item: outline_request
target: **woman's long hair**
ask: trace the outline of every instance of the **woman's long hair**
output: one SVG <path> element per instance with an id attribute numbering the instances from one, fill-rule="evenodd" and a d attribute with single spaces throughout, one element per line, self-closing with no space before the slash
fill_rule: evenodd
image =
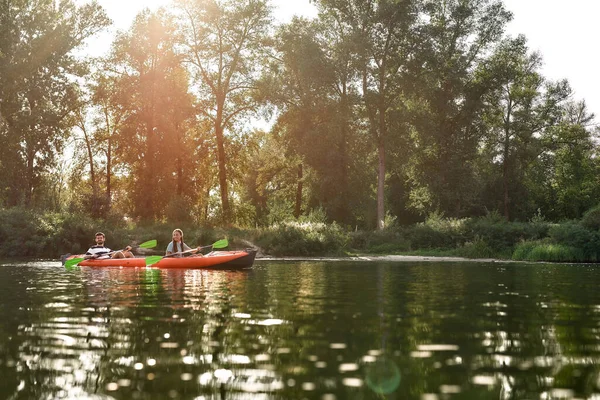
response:
<path id="1" fill-rule="evenodd" d="M 182 249 L 180 250 L 178 250 L 178 246 L 177 242 L 173 239 L 173 253 L 182 252 L 184 251 L 184 245 L 183 247 L 184 242 L 183 237 L 183 231 L 180 229 L 178 228 L 173 231 L 173 235 L 175 232 L 179 232 L 181 236 L 181 239 L 179 247 Z"/>

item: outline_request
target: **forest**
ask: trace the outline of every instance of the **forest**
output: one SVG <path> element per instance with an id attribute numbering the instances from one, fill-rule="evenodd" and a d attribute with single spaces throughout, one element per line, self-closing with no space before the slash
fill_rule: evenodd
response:
<path id="1" fill-rule="evenodd" d="M 257 236 L 282 237 L 280 231 L 311 222 L 342 238 L 328 249 L 368 247 L 374 237 L 385 237 L 382 249 L 455 248 L 470 244 L 492 256 L 509 249 L 554 245 L 572 254 L 567 259 L 594 260 L 600 233 L 598 140 L 598 126 L 584 99 L 576 98 L 567 80 L 551 81 L 541 74 L 543 55 L 531 50 L 524 36 L 511 37 L 504 32 L 513 15 L 500 0 L 313 0 L 320 13 L 314 20 L 296 17 L 283 25 L 273 19 L 272 7 L 267 0 L 176 0 L 169 8 L 139 13 L 128 30 L 118 32 L 107 55 L 95 58 L 85 56 L 89 40 L 112 24 L 99 3 L 70 0 L 0 0 L 0 142 L 0 254 L 43 254 L 87 239 L 98 225 L 121 229 L 178 224 L 196 229 L 261 231 Z M 440 234 L 427 237 L 423 246 L 407 243 L 427 228 Z M 511 238 L 499 247 L 492 246 L 499 236 Z M 38 244 L 62 228 L 64 235 Z M 90 225 L 77 236 L 77 221 Z M 576 230 L 578 243 L 565 243 Z M 495 237 L 490 226 L 503 226 Z"/>

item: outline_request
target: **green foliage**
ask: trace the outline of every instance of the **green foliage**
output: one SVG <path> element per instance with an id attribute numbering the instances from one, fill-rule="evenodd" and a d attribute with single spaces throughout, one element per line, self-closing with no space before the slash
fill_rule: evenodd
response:
<path id="1" fill-rule="evenodd" d="M 245 248 L 253 244 L 263 249 L 264 253 L 279 256 L 305 256 L 344 255 L 349 251 L 361 253 L 390 254 L 450 255 L 472 258 L 510 258 L 527 261 L 594 262 L 600 259 L 600 231 L 588 229 L 578 222 L 571 221 L 561 224 L 508 222 L 501 218 L 460 219 L 444 218 L 436 213 L 423 223 L 379 231 L 360 231 L 348 232 L 335 223 L 327 224 L 324 210 L 317 208 L 297 222 L 289 220 L 266 228 L 251 229 L 231 227 L 225 229 L 200 226 L 190 221 L 179 223 L 137 224 L 115 216 L 110 219 L 98 220 L 82 214 L 68 213 L 54 213 L 38 214 L 23 208 L 0 209 L 0 256 L 57 258 L 60 253 L 82 253 L 92 244 L 95 231 L 103 231 L 107 237 L 107 246 L 116 249 L 154 239 L 160 244 L 154 251 L 160 255 L 171 240 L 171 232 L 175 227 L 184 230 L 184 240 L 191 247 L 210 244 L 220 239 L 227 238 L 231 248 Z"/>
<path id="2" fill-rule="evenodd" d="M 67 252 L 74 254 L 85 252 L 93 242 L 95 232 L 101 230 L 96 226 L 96 222 L 91 218 L 81 214 L 67 214 L 51 213 L 43 216 L 43 221 L 49 225 L 46 231 L 48 235 L 48 239 L 51 244 L 49 248 L 44 249 L 44 253 L 51 255 L 50 251 L 55 250 Z"/>
<path id="3" fill-rule="evenodd" d="M 517 245 L 512 257 L 513 260 L 526 261 L 568 262 L 578 262 L 591 261 L 586 258 L 582 250 L 571 246 L 560 244 L 555 244 L 543 239 L 542 241 L 524 241 Z"/>
<path id="4" fill-rule="evenodd" d="M 379 2 L 318 0 L 319 16 L 274 26 L 267 0 L 211 2 L 184 0 L 177 2 L 180 13 L 141 11 L 129 29 L 116 35 L 111 51 L 94 70 L 73 55 L 86 39 L 109 23 L 97 1 L 79 6 L 72 0 L 57 1 L 3 1 L 0 27 L 0 206 L 26 205 L 28 210 L 71 210 L 71 216 L 14 212 L 32 226 L 23 227 L 7 213 L 5 230 L 21 231 L 23 236 L 0 245 L 12 249 L 21 242 L 21 254 L 43 254 L 53 247 L 82 249 L 89 244 L 88 234 L 101 224 L 118 244 L 157 235 L 167 242 L 173 226 L 185 227 L 189 240 L 217 240 L 196 227 L 219 223 L 281 231 L 304 252 L 324 252 L 314 228 L 330 222 L 359 229 L 372 229 L 384 218 L 385 234 L 359 233 L 349 235 L 352 248 L 383 252 L 423 249 L 457 249 L 465 254 L 506 254 L 521 242 L 547 238 L 552 222 L 583 217 L 580 227 L 562 224 L 551 233 L 552 242 L 581 250 L 586 258 L 595 260 L 600 209 L 591 209 L 600 195 L 598 148 L 593 132 L 594 118 L 583 102 L 568 101 L 571 90 L 567 81 L 551 82 L 541 75 L 542 56 L 530 50 L 525 37 L 505 38 L 502 33 L 511 16 L 500 0 Z M 258 115 L 277 118 L 270 132 L 248 132 L 245 121 Z M 69 138 L 75 145 L 74 164 L 56 164 Z M 306 229 L 293 225 L 299 221 L 314 227 Z M 376 206 L 384 199 L 388 212 Z M 408 226 L 429 214 L 424 223 Z M 334 252 L 345 246 L 333 243 Z"/>
<path id="5" fill-rule="evenodd" d="M 327 216 L 325 210 L 321 207 L 316 207 L 318 208 L 311 209 L 308 215 L 302 215 L 297 221 L 301 223 L 318 224 L 325 224 L 327 221 Z"/>
<path id="6" fill-rule="evenodd" d="M 257 244 L 269 254 L 278 255 L 290 255 L 294 256 L 317 255 L 341 255 L 349 242 L 349 235 L 334 223 L 330 225 L 319 223 L 306 222 L 302 223 L 298 222 L 284 222 L 270 227 L 261 231 L 256 240 Z"/>
<path id="7" fill-rule="evenodd" d="M 549 232 L 549 236 L 552 240 L 552 242 L 577 249 L 583 253 L 583 257 L 591 261 L 600 258 L 598 257 L 600 250 L 600 231 L 593 231 L 576 222 L 572 221 L 552 226 Z"/>
<path id="8" fill-rule="evenodd" d="M 458 248 L 455 254 L 462 257 L 471 258 L 497 258 L 499 253 L 498 251 L 493 249 L 486 241 L 479 237 L 477 237 L 472 241 L 466 242 L 463 246 Z"/>
<path id="9" fill-rule="evenodd" d="M 28 256 L 37 255 L 40 251 L 46 247 L 46 239 L 44 230 L 40 228 L 40 221 L 33 213 L 27 210 L 19 208 L 12 208 L 12 209 L 0 211 L 0 255 L 5 256 Z"/>
<path id="10" fill-rule="evenodd" d="M 534 240 L 543 238 L 548 235 L 550 224 L 546 223 L 528 223 L 508 222 L 496 212 L 485 217 L 474 219 L 466 219 L 444 218 L 438 213 L 432 213 L 424 223 L 400 227 L 395 230 L 384 231 L 380 233 L 372 232 L 356 232 L 351 234 L 350 247 L 357 251 L 377 252 L 386 251 L 392 253 L 430 249 L 455 249 L 455 255 L 473 258 L 503 257 L 510 256 L 516 244 L 523 240 Z"/>
<path id="11" fill-rule="evenodd" d="M 600 205 L 598 205 L 593 208 L 587 211 L 583 216 L 581 221 L 581 225 L 591 230 L 600 230 Z"/>
<path id="12" fill-rule="evenodd" d="M 193 99 L 189 91 L 189 75 L 181 63 L 181 57 L 177 50 L 176 18 L 162 10 L 153 13 L 146 9 L 137 16 L 129 30 L 118 34 L 103 68 L 106 72 L 98 79 L 100 83 L 96 88 L 95 99 L 99 106 L 100 115 L 108 115 L 116 121 L 121 121 L 118 127 L 101 125 L 103 140 L 97 144 L 104 147 L 108 135 L 115 142 L 114 157 L 130 170 L 131 174 L 125 185 L 132 215 L 150 221 L 162 220 L 166 216 L 168 220 L 183 221 L 190 210 L 190 203 L 185 204 L 184 197 L 193 198 L 198 197 L 187 175 L 195 171 L 194 148 L 199 147 L 194 141 L 194 120 Z M 117 127 L 119 134 L 112 134 Z"/>
<path id="13" fill-rule="evenodd" d="M 595 262 L 600 260 L 600 233 L 596 230 L 591 230 L 579 223 L 574 221 L 569 221 L 564 223 L 552 225 L 548 231 L 548 236 L 542 240 L 525 240 L 517 245 L 513 254 L 512 258 L 516 260 L 541 261 L 572 262 Z"/>
<path id="14" fill-rule="evenodd" d="M 404 237 L 400 231 L 385 230 L 383 231 L 361 231 L 351 232 L 349 235 L 349 247 L 355 251 L 366 251 L 370 253 L 375 253 L 390 254 L 408 251 L 411 249 L 411 242 Z"/>
<path id="15" fill-rule="evenodd" d="M 533 249 L 539 245 L 547 243 L 545 241 L 536 240 L 534 241 L 522 241 L 516 246 L 511 258 L 514 260 L 522 261 L 529 260 L 527 258 Z"/>
<path id="16" fill-rule="evenodd" d="M 169 223 L 174 223 L 179 224 L 191 221 L 192 215 L 192 205 L 190 201 L 186 197 L 180 196 L 174 196 L 167 205 L 165 212 L 166 218 Z"/>
<path id="17" fill-rule="evenodd" d="M 404 236 L 410 238 L 411 248 L 414 249 L 421 249 L 425 248 L 429 249 L 436 248 L 446 248 L 453 247 L 454 244 L 451 237 L 442 231 L 434 228 L 425 224 L 417 224 L 417 225 L 404 230 Z"/>
<path id="18" fill-rule="evenodd" d="M 23 204 L 28 207 L 35 206 L 35 195 L 42 185 L 42 175 L 53 167 L 73 124 L 72 111 L 79 102 L 78 83 L 76 78 L 85 75 L 87 66 L 73 51 L 85 43 L 86 39 L 108 26 L 110 21 L 97 1 L 79 5 L 71 0 L 56 2 L 33 0 L 29 1 L 3 1 L 0 6 L 0 98 L 2 102 L 0 109 L 0 120 L 6 121 L 6 129 L 0 128 L 0 138 L 3 144 L 0 150 L 0 187 L 6 188 L 2 201 L 10 205 Z"/>
<path id="19" fill-rule="evenodd" d="M 528 261 L 539 261 L 562 262 L 581 262 L 586 260 L 586 259 L 581 250 L 572 247 L 556 244 L 541 244 L 532 249 L 528 256 Z"/>
<path id="20" fill-rule="evenodd" d="M 269 212 L 267 219 L 269 226 L 276 225 L 288 221 L 293 220 L 293 206 L 291 203 L 284 200 L 285 201 L 269 201 L 270 205 Z"/>
<path id="21" fill-rule="evenodd" d="M 265 0 L 254 1 L 250 3 L 240 0 L 235 0 L 224 2 L 202 2 L 186 0 L 178 3 L 182 10 L 181 31 L 187 58 L 195 93 L 201 106 L 198 112 L 200 117 L 206 121 L 212 131 L 218 156 L 218 177 L 221 199 L 221 209 L 224 222 L 231 223 L 231 207 L 229 201 L 230 170 L 235 164 L 228 162 L 236 145 L 243 147 L 233 128 L 235 123 L 256 112 L 261 105 L 258 101 L 261 97 L 257 92 L 255 83 L 261 71 L 270 41 L 270 8 Z"/>
<path id="22" fill-rule="evenodd" d="M 549 224 L 532 224 L 516 222 L 508 222 L 504 220 L 497 222 L 491 222 L 488 217 L 483 219 L 473 219 L 469 221 L 466 228 L 469 232 L 469 237 L 478 237 L 485 241 L 491 248 L 497 251 L 514 248 L 516 244 L 523 240 L 531 240 L 540 239 L 546 236 L 549 228 Z"/>

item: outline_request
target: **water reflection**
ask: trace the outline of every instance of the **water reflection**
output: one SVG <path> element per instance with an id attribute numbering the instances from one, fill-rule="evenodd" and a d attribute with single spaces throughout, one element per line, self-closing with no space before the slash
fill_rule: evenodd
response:
<path id="1" fill-rule="evenodd" d="M 80 269 L 69 273 L 51 264 L 0 266 L 0 398 L 21 399 L 87 398 L 92 399 L 437 399 L 600 399 L 600 293 L 600 271 L 586 267 L 556 266 L 428 264 L 421 265 L 389 264 L 258 263 L 254 270 L 242 272 L 139 269 Z"/>

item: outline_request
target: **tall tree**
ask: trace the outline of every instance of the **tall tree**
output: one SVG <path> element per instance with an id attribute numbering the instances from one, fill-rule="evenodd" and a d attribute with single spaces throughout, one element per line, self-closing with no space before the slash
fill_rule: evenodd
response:
<path id="1" fill-rule="evenodd" d="M 253 96 L 256 92 L 256 82 L 260 75 L 268 42 L 271 18 L 267 0 L 182 0 L 178 3 L 183 13 L 183 30 L 187 55 L 186 60 L 193 73 L 194 89 L 199 101 L 197 111 L 201 116 L 210 120 L 213 127 L 217 150 L 219 183 L 223 221 L 230 223 L 232 218 L 228 184 L 228 163 L 226 147 L 235 137 L 232 127 L 237 120 L 257 110 L 260 105 Z"/>
<path id="2" fill-rule="evenodd" d="M 295 19 L 279 28 L 275 39 L 276 55 L 272 64 L 267 99 L 278 107 L 279 117 L 273 131 L 275 137 L 284 143 L 289 157 L 298 157 L 300 161 L 297 167 L 297 189 L 295 199 L 294 216 L 299 217 L 301 210 L 316 206 L 322 207 L 329 219 L 348 224 L 355 222 L 351 211 L 357 202 L 369 189 L 355 178 L 361 175 L 360 171 L 369 170 L 365 165 L 364 154 L 369 151 L 369 146 L 357 145 L 360 130 L 356 125 L 357 116 L 354 110 L 359 102 L 357 72 L 352 62 L 352 38 L 350 30 L 333 19 L 327 20 L 322 14 L 318 20 Z M 307 176 L 314 176 L 314 180 L 308 180 Z"/>
<path id="3" fill-rule="evenodd" d="M 412 205 L 422 212 L 440 211 L 448 215 L 459 217 L 469 213 L 477 198 L 475 162 L 480 141 L 485 132 L 480 121 L 485 105 L 484 96 L 495 87 L 494 76 L 478 71 L 492 48 L 501 39 L 504 29 L 511 16 L 500 0 L 456 0 L 440 1 L 423 1 L 422 15 L 425 22 L 419 29 L 420 49 L 418 55 L 420 68 L 413 81 L 405 85 L 405 93 L 411 100 L 410 120 L 414 130 L 408 177 L 411 183 Z"/>
<path id="4" fill-rule="evenodd" d="M 130 175 L 130 184 L 134 214 L 148 220 L 161 217 L 169 200 L 182 186 L 183 172 L 181 158 L 191 151 L 185 139 L 188 135 L 187 121 L 192 115 L 192 99 L 188 91 L 188 76 L 181 62 L 181 57 L 177 52 L 177 38 L 173 17 L 161 10 L 154 14 L 146 10 L 137 16 L 130 30 L 119 35 L 113 45 L 112 53 L 107 62 L 110 73 L 116 80 L 118 96 L 112 100 L 117 101 L 111 114 L 120 113 L 122 108 L 128 111 L 117 138 L 115 151 Z"/>
<path id="5" fill-rule="evenodd" d="M 321 12 L 331 15 L 331 17 L 351 30 L 355 47 L 357 62 L 361 77 L 362 98 L 371 138 L 377 150 L 378 163 L 377 174 L 377 228 L 383 230 L 385 214 L 386 144 L 389 134 L 388 130 L 389 114 L 402 91 L 402 83 L 405 78 L 416 49 L 415 32 L 418 15 L 417 1 L 409 0 L 400 2 L 391 0 L 317 0 Z"/>
<path id="6" fill-rule="evenodd" d="M 491 125 L 491 145 L 496 151 L 494 158 L 501 163 L 503 213 L 506 219 L 511 219 L 511 210 L 514 211 L 511 192 L 523 189 L 527 171 L 543 152 L 543 137 L 547 131 L 559 122 L 563 103 L 572 93 L 567 81 L 548 83 L 540 73 L 541 57 L 538 53 L 530 53 L 523 35 L 513 39 L 507 39 L 500 44 L 489 63 L 499 84 L 496 90 L 489 93 L 488 99 L 490 106 L 487 117 Z"/>
<path id="7" fill-rule="evenodd" d="M 544 143 L 543 153 L 532 167 L 534 170 L 531 190 L 534 191 L 534 202 L 543 214 L 553 220 L 581 218 L 585 211 L 597 205 L 600 194 L 600 187 L 597 183 L 598 177 L 597 147 L 594 142 L 597 138 L 593 130 L 594 126 L 594 115 L 589 112 L 584 101 L 577 102 L 570 101 L 561 106 L 561 114 L 556 124 L 548 129 L 542 139 Z"/>
<path id="8" fill-rule="evenodd" d="M 115 161 L 114 154 L 114 148 L 118 135 L 124 127 L 124 124 L 129 114 L 129 109 L 123 105 L 121 99 L 126 95 L 119 90 L 118 77 L 99 71 L 93 76 L 92 89 L 92 102 L 95 113 L 95 118 L 94 122 L 95 132 L 96 146 L 104 155 L 106 162 L 105 175 L 105 203 L 108 212 L 112 204 L 113 179 Z"/>
<path id="9" fill-rule="evenodd" d="M 73 50 L 81 46 L 85 40 L 107 26 L 109 21 L 101 7 L 95 2 L 78 6 L 71 0 L 56 1 L 44 0 L 20 1 L 0 0 L 0 117 L 4 122 L 4 132 L 9 156 L 1 174 L 5 180 L 4 187 L 8 187 L 7 204 L 14 205 L 21 203 L 31 207 L 34 190 L 39 181 L 40 174 L 54 164 L 55 156 L 61 148 L 72 124 L 72 111 L 78 107 L 76 83 L 72 76 L 83 76 L 86 72 L 85 63 L 74 57 Z"/>

